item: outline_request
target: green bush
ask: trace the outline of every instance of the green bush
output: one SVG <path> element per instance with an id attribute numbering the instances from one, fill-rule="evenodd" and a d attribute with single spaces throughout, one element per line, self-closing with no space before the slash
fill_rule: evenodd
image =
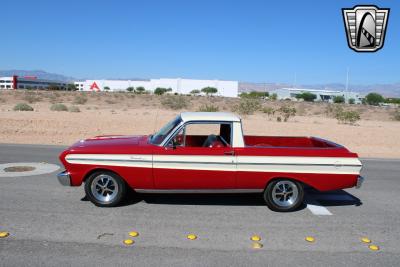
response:
<path id="1" fill-rule="evenodd" d="M 400 98 L 386 98 L 385 101 L 386 103 L 399 104 L 400 104 Z"/>
<path id="2" fill-rule="evenodd" d="M 32 107 L 25 103 L 19 103 L 15 105 L 13 109 L 15 111 L 33 111 L 34 109 Z"/>
<path id="3" fill-rule="evenodd" d="M 77 104 L 81 105 L 85 104 L 88 100 L 86 97 L 87 96 L 81 95 L 76 95 L 73 101 L 73 104 Z"/>
<path id="4" fill-rule="evenodd" d="M 195 89 L 191 91 L 190 94 L 195 95 L 199 95 L 200 94 L 200 90 Z"/>
<path id="5" fill-rule="evenodd" d="M 344 96 L 334 96 L 333 98 L 333 102 L 336 103 L 345 103 L 345 99 Z"/>
<path id="6" fill-rule="evenodd" d="M 166 93 L 167 92 L 172 91 L 172 89 L 170 88 L 166 89 L 168 88 L 163 88 L 159 87 L 154 90 L 154 94 L 158 95 L 162 95 Z"/>
<path id="7" fill-rule="evenodd" d="M 140 94 L 146 93 L 144 92 L 146 91 L 144 87 L 140 86 L 138 87 L 136 87 L 135 92 L 135 93 Z"/>
<path id="8" fill-rule="evenodd" d="M 296 110 L 294 107 L 288 106 L 285 105 L 285 106 L 280 107 L 278 110 L 278 112 L 282 115 L 284 122 L 287 122 L 289 118 L 295 116 L 297 111 Z"/>
<path id="9" fill-rule="evenodd" d="M 55 111 L 68 111 L 68 109 L 66 105 L 59 103 L 55 103 L 57 104 L 53 104 L 50 108 L 50 110 Z"/>
<path id="10" fill-rule="evenodd" d="M 134 87 L 129 87 L 125 89 L 129 92 L 133 92 L 134 91 Z"/>
<path id="11" fill-rule="evenodd" d="M 349 124 L 353 125 L 356 121 L 360 120 L 360 116 L 359 112 L 355 111 L 347 110 L 342 110 L 336 113 L 336 119 L 337 119 L 339 123 Z"/>
<path id="12" fill-rule="evenodd" d="M 316 95 L 308 92 L 303 92 L 303 93 L 296 95 L 297 100 L 298 99 L 302 99 L 307 102 L 313 102 L 317 97 Z"/>
<path id="13" fill-rule="evenodd" d="M 350 104 L 355 104 L 355 99 L 354 98 L 350 98 L 348 102 Z"/>
<path id="14" fill-rule="evenodd" d="M 243 99 L 242 98 L 237 106 L 235 106 L 234 110 L 240 114 L 246 115 L 250 115 L 252 114 L 261 108 L 261 104 L 259 100 L 258 99 L 244 98 Z"/>
<path id="15" fill-rule="evenodd" d="M 385 98 L 381 95 L 377 93 L 369 93 L 365 98 L 365 102 L 370 105 L 374 105 L 376 106 L 380 104 L 381 103 L 385 102 Z"/>
<path id="16" fill-rule="evenodd" d="M 217 106 L 211 105 L 213 104 L 207 105 L 208 104 L 201 106 L 199 109 L 199 111 L 204 112 L 217 112 L 219 111 L 219 107 Z"/>
<path id="17" fill-rule="evenodd" d="M 269 93 L 267 92 L 261 92 L 253 91 L 248 93 L 244 92 L 239 95 L 240 98 L 256 98 L 263 99 L 269 96 Z"/>
<path id="18" fill-rule="evenodd" d="M 80 112 L 80 111 L 79 107 L 75 106 L 70 106 L 68 109 L 69 112 Z"/>
<path id="19" fill-rule="evenodd" d="M 218 89 L 213 87 L 206 87 L 202 89 L 201 88 L 201 92 L 205 93 L 207 96 L 211 94 L 211 95 L 217 93 L 218 91 Z"/>
<path id="20" fill-rule="evenodd" d="M 176 95 L 167 95 L 161 100 L 161 104 L 165 107 L 175 110 L 183 109 L 188 107 L 190 103 L 184 96 Z"/>

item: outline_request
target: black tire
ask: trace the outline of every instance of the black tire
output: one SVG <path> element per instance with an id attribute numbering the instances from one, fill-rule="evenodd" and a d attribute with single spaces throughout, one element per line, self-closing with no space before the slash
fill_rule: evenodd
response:
<path id="1" fill-rule="evenodd" d="M 122 202 L 126 195 L 127 187 L 125 181 L 118 175 L 112 172 L 108 171 L 99 171 L 90 175 L 87 179 L 85 183 L 85 192 L 87 197 L 91 202 L 97 206 L 102 207 L 113 207 L 117 206 Z"/>
<path id="2" fill-rule="evenodd" d="M 270 182 L 264 191 L 263 196 L 264 200 L 269 208 L 274 211 L 283 212 L 288 212 L 293 211 L 299 208 L 302 204 L 304 200 L 304 192 L 303 185 L 299 182 L 288 179 L 281 178 Z M 283 193 L 283 188 L 285 188 L 286 193 Z M 282 190 L 282 194 L 280 193 Z"/>

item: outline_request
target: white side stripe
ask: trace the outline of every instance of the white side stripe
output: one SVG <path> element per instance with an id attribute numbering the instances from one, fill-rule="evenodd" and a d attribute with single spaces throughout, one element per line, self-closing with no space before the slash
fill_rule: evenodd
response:
<path id="1" fill-rule="evenodd" d="M 186 155 L 153 155 L 107 154 L 69 154 L 66 158 L 67 162 L 71 163 L 80 164 L 120 166 L 132 167 L 157 168 L 195 170 L 230 171 L 257 172 L 303 173 L 347 174 L 359 175 L 362 166 L 360 161 L 356 158 L 318 157 L 290 157 L 240 156 L 208 156 Z"/>

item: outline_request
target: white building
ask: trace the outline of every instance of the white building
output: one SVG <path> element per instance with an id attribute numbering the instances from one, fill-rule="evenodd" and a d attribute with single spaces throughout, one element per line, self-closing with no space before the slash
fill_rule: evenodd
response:
<path id="1" fill-rule="evenodd" d="M 354 92 L 337 91 L 329 90 L 306 89 L 303 88 L 280 88 L 270 92 L 270 95 L 276 94 L 278 100 L 284 100 L 288 99 L 293 100 L 297 100 L 296 96 L 303 93 L 310 93 L 316 95 L 315 101 L 333 102 L 334 97 L 341 96 L 345 97 L 345 102 L 348 103 L 350 99 L 354 99 L 354 104 L 361 104 L 363 99 L 359 92 Z"/>
<path id="2" fill-rule="evenodd" d="M 26 76 L 22 77 L 14 75 L 15 76 L 4 77 L 0 77 L 0 89 L 46 89 L 51 86 L 55 86 L 62 90 L 63 90 L 67 89 L 68 83 L 62 81 L 50 80 L 40 79 L 34 76 Z"/>
<path id="3" fill-rule="evenodd" d="M 165 88 L 172 88 L 172 93 L 185 94 L 189 94 L 193 90 L 200 90 L 205 87 L 214 87 L 218 89 L 218 93 L 216 95 L 228 97 L 237 97 L 239 85 L 238 81 L 205 80 L 204 80 L 173 78 L 159 78 L 161 79 L 139 80 L 88 80 L 75 82 L 77 89 L 83 91 L 104 91 L 106 87 L 110 91 L 125 91 L 129 87 L 144 87 L 146 90 L 153 91 L 158 87 Z"/>

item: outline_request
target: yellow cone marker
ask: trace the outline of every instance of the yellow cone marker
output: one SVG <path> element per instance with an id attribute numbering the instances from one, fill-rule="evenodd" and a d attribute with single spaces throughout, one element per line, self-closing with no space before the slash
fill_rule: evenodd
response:
<path id="1" fill-rule="evenodd" d="M 129 236 L 133 237 L 137 237 L 139 234 L 139 233 L 135 231 L 131 231 L 130 233 L 129 231 Z"/>
<path id="2" fill-rule="evenodd" d="M 134 241 L 130 239 L 127 239 L 122 242 L 126 245 L 131 245 L 135 242 Z"/>
<path id="3" fill-rule="evenodd" d="M 304 239 L 308 242 L 315 242 L 315 238 L 310 236 L 308 236 Z"/>
<path id="4" fill-rule="evenodd" d="M 371 243 L 371 240 L 369 238 L 365 237 L 361 238 L 361 241 L 364 243 Z"/>
<path id="5" fill-rule="evenodd" d="M 194 234 L 188 234 L 187 237 L 189 240 L 193 240 L 197 239 L 197 236 Z"/>
<path id="6" fill-rule="evenodd" d="M 375 245 L 370 245 L 368 246 L 370 250 L 377 251 L 379 250 L 379 246 Z"/>
<path id="7" fill-rule="evenodd" d="M 0 232 L 0 238 L 4 238 L 10 235 L 9 234 L 8 232 L 7 232 Z"/>
<path id="8" fill-rule="evenodd" d="M 260 241 L 261 239 L 261 237 L 257 235 L 253 235 L 250 239 L 250 240 L 255 241 Z"/>
<path id="9" fill-rule="evenodd" d="M 258 242 L 253 242 L 252 244 L 252 248 L 255 249 L 261 249 L 263 246 L 264 245 Z"/>

